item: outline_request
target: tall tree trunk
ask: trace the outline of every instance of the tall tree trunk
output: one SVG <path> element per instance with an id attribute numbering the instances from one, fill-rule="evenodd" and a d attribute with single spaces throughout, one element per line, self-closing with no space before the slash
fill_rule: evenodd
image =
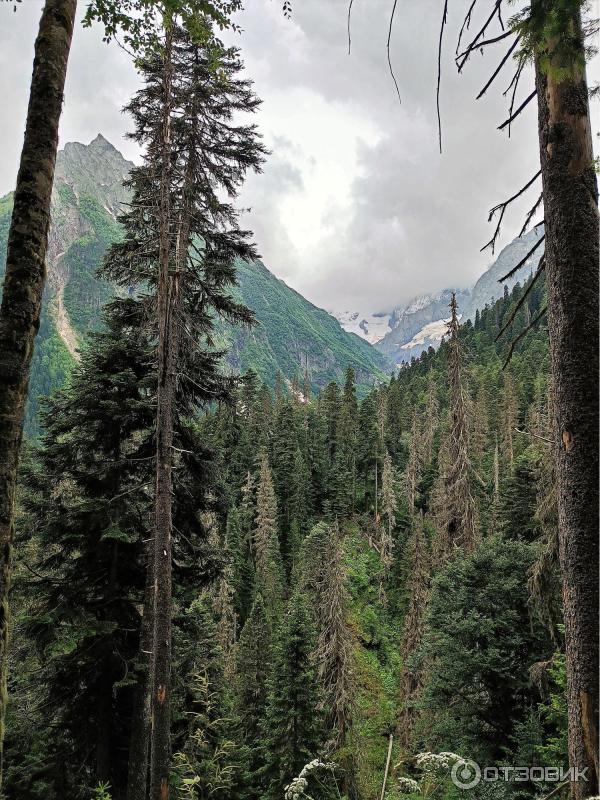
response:
<path id="1" fill-rule="evenodd" d="M 171 573 L 173 432 L 176 415 L 176 393 L 180 343 L 180 332 L 183 295 L 182 291 L 189 250 L 193 186 L 196 162 L 195 154 L 197 129 L 196 108 L 190 108 L 191 120 L 191 131 L 177 224 L 176 244 L 173 260 L 170 256 L 170 246 L 166 253 L 162 253 L 157 297 L 159 329 L 157 420 L 156 428 L 157 448 L 156 474 L 155 588 L 153 653 L 153 714 L 151 776 L 151 800 L 165 800 L 168 796 L 168 780 L 170 760 L 170 689 L 172 581 Z M 172 68 L 171 59 L 172 35 L 169 27 L 167 31 L 165 70 L 165 95 L 169 112 L 165 117 L 165 150 L 170 154 L 170 134 L 169 129 Z M 168 220 L 161 238 L 170 236 L 169 218 L 173 211 L 168 195 L 161 199 L 161 220 Z M 167 194 L 170 190 L 170 182 L 167 168 Z M 163 153 L 166 165 L 169 158 Z"/>
<path id="2" fill-rule="evenodd" d="M 139 657 L 142 664 L 135 693 L 132 717 L 130 741 L 128 771 L 127 800 L 146 800 L 147 794 L 151 707 L 152 667 L 152 653 L 154 621 L 154 546 L 152 542 L 148 550 L 148 557 L 146 585 L 140 634 Z"/>
<path id="3" fill-rule="evenodd" d="M 58 132 L 68 58 L 72 39 L 77 0 L 46 0 L 35 45 L 35 52 L 24 142 L 14 198 L 14 206 L 8 238 L 6 272 L 0 316 L 0 785 L 6 702 L 6 661 L 8 638 L 8 596 L 11 567 L 11 554 L 14 526 L 14 499 L 25 404 L 29 381 L 29 373 L 35 338 L 39 327 L 43 290 L 46 276 L 45 261 L 50 219 L 50 207 L 58 142 Z"/>
<path id="4" fill-rule="evenodd" d="M 150 771 L 151 788 L 150 793 L 151 800 L 167 800 L 169 792 L 168 782 L 170 762 L 171 625 L 172 605 L 172 479 L 173 365 L 169 339 L 171 308 L 171 283 L 169 275 L 171 256 L 170 192 L 172 59 L 172 27 L 167 21 L 165 37 L 163 88 L 163 132 L 162 137 L 159 236 L 159 271 L 157 291 L 158 345 L 158 384 L 157 389 L 154 554 L 154 620 L 153 641 L 151 758 Z"/>
<path id="5" fill-rule="evenodd" d="M 594 166 L 580 14 L 574 9 L 571 22 L 575 40 L 579 36 L 579 60 L 571 56 L 566 75 L 564 59 L 555 42 L 547 42 L 550 69 L 542 70 L 539 55 L 536 62 L 540 151 L 544 199 L 547 290 L 556 438 L 555 457 L 558 490 L 559 550 L 563 589 L 568 692 L 569 766 L 587 769 L 587 779 L 572 783 L 572 796 L 577 799 L 598 794 L 598 511 L 598 193 Z"/>

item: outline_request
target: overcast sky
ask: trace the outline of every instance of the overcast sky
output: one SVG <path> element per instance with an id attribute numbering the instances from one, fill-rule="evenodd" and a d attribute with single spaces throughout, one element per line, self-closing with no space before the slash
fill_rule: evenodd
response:
<path id="1" fill-rule="evenodd" d="M 511 138 L 495 129 L 506 118 L 508 102 L 501 94 L 511 81 L 513 65 L 509 62 L 484 99 L 474 99 L 505 51 L 504 42 L 486 56 L 476 56 L 459 77 L 452 61 L 464 2 L 452 4 L 444 42 L 442 85 L 443 155 L 438 152 L 435 92 L 441 0 L 399 1 L 390 49 L 401 95 L 400 104 L 387 66 L 386 41 L 392 0 L 354 0 L 352 11 L 352 51 L 349 56 L 346 27 L 348 0 L 293 0 L 292 19 L 283 18 L 280 0 L 248 0 L 239 20 L 244 32 L 234 37 L 263 104 L 256 118 L 271 154 L 262 175 L 249 178 L 241 199 L 266 266 L 315 303 L 329 310 L 383 311 L 405 302 L 416 294 L 472 284 L 491 262 L 491 253 L 478 251 L 491 234 L 486 211 L 524 184 L 538 170 L 535 103 L 516 120 Z M 128 157 L 136 159 L 135 145 L 122 138 L 130 123 L 120 110 L 137 86 L 137 77 L 127 55 L 114 44 L 103 44 L 100 29 L 86 30 L 77 25 L 71 55 L 61 127 L 61 146 L 68 141 L 89 142 L 99 131 Z M 13 188 L 22 140 L 35 37 L 42 0 L 24 0 L 15 14 L 10 3 L 0 3 L 0 96 L 3 106 L 0 134 L 0 195 Z M 538 196 L 533 188 L 525 201 L 512 212 L 503 228 L 503 244 L 519 232 L 523 212 Z M 534 86 L 531 72 L 524 72 L 518 96 L 525 98 Z M 590 82 L 598 81 L 597 63 L 592 64 Z M 598 131 L 597 107 L 593 131 Z"/>

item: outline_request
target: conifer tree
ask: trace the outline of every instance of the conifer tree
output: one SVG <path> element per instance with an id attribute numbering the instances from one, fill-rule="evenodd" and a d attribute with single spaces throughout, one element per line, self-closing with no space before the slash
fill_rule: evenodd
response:
<path id="1" fill-rule="evenodd" d="M 261 744 L 266 716 L 268 689 L 268 680 L 272 664 L 272 636 L 262 596 L 257 594 L 237 644 L 235 656 L 236 674 L 236 683 L 235 708 L 240 721 L 241 736 L 249 752 L 246 781 L 248 798 L 261 798 L 264 782 L 261 772 L 266 752 Z"/>
<path id="2" fill-rule="evenodd" d="M 418 412 L 414 409 L 412 417 L 411 430 L 407 463 L 403 477 L 403 481 L 410 513 L 414 513 L 417 496 L 417 491 L 421 476 L 421 428 L 419 421 Z"/>
<path id="3" fill-rule="evenodd" d="M 250 321 L 250 314 L 226 293 L 235 276 L 234 258 L 252 258 L 256 254 L 237 224 L 237 213 L 222 195 L 235 196 L 248 169 L 259 169 L 263 151 L 253 127 L 232 123 L 234 115 L 256 109 L 258 102 L 247 81 L 236 77 L 242 67 L 235 49 L 224 51 L 207 33 L 201 45 L 173 20 L 167 20 L 164 47 L 151 51 L 139 64 L 145 83 L 127 108 L 135 122 L 135 140 L 146 149 L 145 164 L 133 170 L 130 182 L 134 197 L 121 220 L 125 231 L 124 241 L 112 247 L 103 272 L 124 288 L 144 284 L 152 290 L 145 303 L 158 342 L 156 428 L 156 469 L 154 557 L 148 567 L 155 590 L 153 613 L 153 702 L 151 798 L 168 797 L 170 709 L 170 652 L 172 605 L 172 477 L 176 448 L 172 435 L 178 416 L 195 407 L 200 385 L 196 378 L 204 363 L 216 360 L 207 350 L 216 312 L 234 321 Z M 183 336 L 186 340 L 186 348 L 179 348 Z M 184 396 L 187 406 L 177 403 Z"/>
<path id="4" fill-rule="evenodd" d="M 298 591 L 291 599 L 275 648 L 275 657 L 263 734 L 266 752 L 266 761 L 264 773 L 267 788 L 263 796 L 268 800 L 280 800 L 285 788 L 307 763 L 319 755 L 323 740 L 321 715 L 319 711 L 320 701 L 317 679 L 312 661 L 312 653 L 314 645 L 314 631 L 307 599 Z"/>
<path id="5" fill-rule="evenodd" d="M 256 570 L 255 590 L 262 594 L 269 617 L 273 620 L 279 617 L 283 598 L 284 574 L 278 532 L 277 503 L 267 453 L 263 450 L 260 457 L 260 468 L 256 499 L 256 518 L 253 536 Z"/>
<path id="6" fill-rule="evenodd" d="M 297 553 L 301 540 L 310 526 L 310 522 L 312 511 L 312 496 L 310 474 L 301 450 L 297 447 L 294 456 L 294 461 L 291 479 L 291 490 L 290 507 L 291 513 L 290 536 L 290 554 L 293 559 Z"/>
<path id="7" fill-rule="evenodd" d="M 45 431 L 36 460 L 27 477 L 26 505 L 36 543 L 36 601 L 26 625 L 38 644 L 46 668 L 43 682 L 49 710 L 65 735 L 60 759 L 66 774 L 55 777 L 69 797 L 85 796 L 98 781 L 110 781 L 115 798 L 124 797 L 128 779 L 128 758 L 137 764 L 137 786 L 144 781 L 148 718 L 146 702 L 149 644 L 143 632 L 151 618 L 151 603 L 147 602 L 146 554 L 150 535 L 148 510 L 152 503 L 153 420 L 156 379 L 152 341 L 144 324 L 144 302 L 129 298 L 114 301 L 105 312 L 103 332 L 93 334 L 68 387 L 51 400 L 44 418 Z M 209 456 L 196 430 L 183 417 L 176 422 L 175 439 L 182 452 L 174 495 L 176 586 L 185 595 L 192 575 L 196 590 L 215 570 L 215 559 L 197 515 L 205 506 L 210 485 Z M 208 393 L 195 398 L 198 403 L 212 399 L 220 386 L 215 363 L 208 369 L 199 376 Z"/>
<path id="8" fill-rule="evenodd" d="M 252 539 L 257 571 L 264 569 L 270 540 L 278 537 L 278 508 L 268 456 L 266 450 L 262 450 L 259 457 L 259 474 L 256 492 L 256 513 Z"/>
<path id="9" fill-rule="evenodd" d="M 470 550 L 475 546 L 476 536 L 474 501 L 471 491 L 471 466 L 468 455 L 468 439 L 467 412 L 462 373 L 462 356 L 459 332 L 456 297 L 454 293 L 450 304 L 451 318 L 448 324 L 448 367 L 450 428 L 446 442 L 446 462 L 443 466 L 443 495 L 440 499 L 440 515 L 441 525 L 439 550 L 448 557 L 458 548 Z"/>
<path id="10" fill-rule="evenodd" d="M 415 705 L 423 683 L 423 666 L 418 661 L 417 656 L 422 640 L 425 622 L 425 615 L 429 591 L 430 569 L 429 556 L 422 515 L 418 515 L 414 520 L 412 532 L 407 546 L 408 552 L 408 578 L 407 582 L 408 606 L 404 621 L 401 642 L 402 671 L 400 689 L 401 705 L 398 723 L 398 735 L 404 747 L 408 747 L 418 712 Z"/>
<path id="11" fill-rule="evenodd" d="M 250 610 L 254 575 L 250 542 L 250 528 L 246 533 L 243 529 L 240 510 L 234 506 L 230 510 L 227 516 L 226 531 L 226 538 L 231 555 L 232 562 L 231 567 L 231 583 L 233 590 L 232 602 L 239 626 L 243 625 Z"/>
<path id="12" fill-rule="evenodd" d="M 515 430 L 517 422 L 518 409 L 513 378 L 508 372 L 504 372 L 504 387 L 502 401 L 502 446 L 504 459 L 510 470 L 512 470 L 515 456 L 514 447 Z"/>
<path id="13" fill-rule="evenodd" d="M 379 545 L 380 556 L 383 569 L 383 579 L 388 576 L 392 563 L 393 533 L 396 523 L 397 504 L 394 473 L 390 455 L 386 451 L 383 461 L 381 502 L 380 506 L 383 517 Z"/>
<path id="14" fill-rule="evenodd" d="M 328 729 L 333 731 L 333 742 L 336 749 L 345 746 L 347 734 L 352 724 L 354 697 L 354 680 L 352 664 L 352 639 L 346 616 L 348 599 L 345 583 L 346 576 L 343 561 L 343 548 L 338 526 L 336 522 L 329 530 L 322 555 L 324 559 L 316 588 L 318 631 L 316 658 L 318 674 L 323 690 L 322 706 L 324 711 Z"/>

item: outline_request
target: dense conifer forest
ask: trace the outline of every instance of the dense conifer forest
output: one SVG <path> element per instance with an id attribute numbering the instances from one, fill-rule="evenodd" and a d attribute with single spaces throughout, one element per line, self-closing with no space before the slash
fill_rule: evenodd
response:
<path id="1" fill-rule="evenodd" d="M 351 366 L 343 386 L 333 382 L 312 398 L 302 376 L 271 391 L 250 371 L 227 387 L 227 396 L 209 404 L 200 417 L 181 412 L 174 469 L 173 780 L 177 797 L 277 797 L 315 759 L 329 766 L 314 767 L 308 778 L 311 796 L 378 797 L 390 734 L 393 766 L 387 797 L 397 796 L 401 779 L 417 777 L 417 754 L 452 752 L 485 763 L 566 763 L 565 680 L 556 549 L 557 525 L 549 447 L 548 345 L 546 328 L 540 326 L 518 345 L 507 370 L 502 370 L 508 346 L 493 341 L 530 286 L 518 286 L 472 323 L 452 329 L 439 352 L 429 351 L 358 402 Z M 29 450 L 24 470 L 15 585 L 15 655 L 24 666 L 11 681 L 7 741 L 7 792 L 23 798 L 89 797 L 101 783 L 114 798 L 124 797 L 135 738 L 144 659 L 145 559 L 151 534 L 147 515 L 152 431 L 151 382 L 143 335 L 125 324 L 134 314 L 128 299 L 110 307 L 106 330 L 96 335 L 69 387 L 46 405 L 42 442 Z M 511 324 L 517 335 L 544 303 L 544 288 L 532 288 Z M 455 436 L 456 403 L 461 405 L 462 434 Z M 518 790 L 534 797 L 541 787 L 525 785 Z"/>

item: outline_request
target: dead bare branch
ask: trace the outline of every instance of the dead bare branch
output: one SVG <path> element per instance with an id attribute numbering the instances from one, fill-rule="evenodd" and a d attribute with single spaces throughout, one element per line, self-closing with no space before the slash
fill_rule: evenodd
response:
<path id="1" fill-rule="evenodd" d="M 510 126 L 510 125 L 522 112 L 537 94 L 537 90 L 535 89 L 521 104 L 514 113 L 511 113 L 507 120 L 505 120 L 499 127 L 498 125 L 498 130 L 503 130 L 506 126 Z"/>
<path id="2" fill-rule="evenodd" d="M 522 36 L 518 35 L 513 42 L 511 46 L 506 53 L 502 59 L 494 72 L 488 81 L 483 88 L 478 94 L 476 99 L 480 99 L 482 97 L 493 82 L 500 72 L 508 59 L 519 43 Z"/>
<path id="3" fill-rule="evenodd" d="M 537 270 L 534 276 L 505 324 L 501 329 L 495 339 L 496 342 L 510 326 L 514 320 L 519 310 L 523 305 L 525 301 L 539 277 L 545 269 L 545 260 L 543 255 L 538 264 Z"/>
<path id="4" fill-rule="evenodd" d="M 491 222 L 496 213 L 500 210 L 500 215 L 493 235 L 489 242 L 484 245 L 481 249 L 481 252 L 491 246 L 493 254 L 495 247 L 495 243 L 500 231 L 500 229 L 504 214 L 508 206 L 524 193 L 541 175 L 541 170 L 539 170 L 522 188 L 507 200 L 491 208 L 488 217 L 488 222 Z"/>
<path id="5" fill-rule="evenodd" d="M 540 320 L 545 314 L 548 309 L 545 305 L 539 313 L 531 322 L 511 343 L 508 355 L 503 365 L 502 369 L 504 370 L 510 361 L 514 352 L 514 350 L 517 344 Z"/>
<path id="6" fill-rule="evenodd" d="M 470 25 L 472 13 L 477 2 L 477 0 L 473 0 L 465 16 L 458 36 L 457 45 L 455 53 L 457 58 L 459 52 L 462 39 L 464 32 L 468 30 Z"/>
<path id="7" fill-rule="evenodd" d="M 520 231 L 518 236 L 521 237 L 526 230 L 528 226 L 531 219 L 539 207 L 543 200 L 543 193 L 540 194 L 534 205 L 530 210 L 527 215 L 523 226 Z"/>
<path id="8" fill-rule="evenodd" d="M 447 22 L 448 4 L 448 0 L 445 0 L 439 36 L 438 51 L 437 89 L 436 90 L 436 103 L 438 123 L 438 130 L 439 146 L 440 154 L 442 151 L 442 132 L 441 125 L 440 102 L 441 67 L 441 60 L 443 37 L 443 33 Z"/>
<path id="9" fill-rule="evenodd" d="M 396 10 L 398 0 L 394 0 L 392 10 L 390 17 L 387 41 L 387 57 L 389 69 L 395 86 L 399 101 L 401 103 L 401 98 L 399 88 L 393 69 L 390 52 L 390 44 L 394 18 Z"/>
<path id="10" fill-rule="evenodd" d="M 503 0 L 496 0 L 493 10 L 482 27 L 468 46 L 462 55 L 462 60 L 457 65 L 458 71 L 461 72 L 464 65 L 473 51 L 477 49 L 477 44 L 479 40 L 485 33 L 487 29 L 493 20 Z"/>
<path id="11" fill-rule="evenodd" d="M 530 257 L 545 239 L 545 235 L 542 235 L 524 257 L 520 260 L 516 266 L 512 268 L 509 272 L 502 277 L 498 279 L 498 282 L 503 282 L 514 275 L 527 261 Z"/>
<path id="12" fill-rule="evenodd" d="M 351 16 L 352 8 L 354 0 L 350 0 L 348 7 L 347 20 L 347 27 L 348 49 L 348 56 L 351 52 Z"/>

